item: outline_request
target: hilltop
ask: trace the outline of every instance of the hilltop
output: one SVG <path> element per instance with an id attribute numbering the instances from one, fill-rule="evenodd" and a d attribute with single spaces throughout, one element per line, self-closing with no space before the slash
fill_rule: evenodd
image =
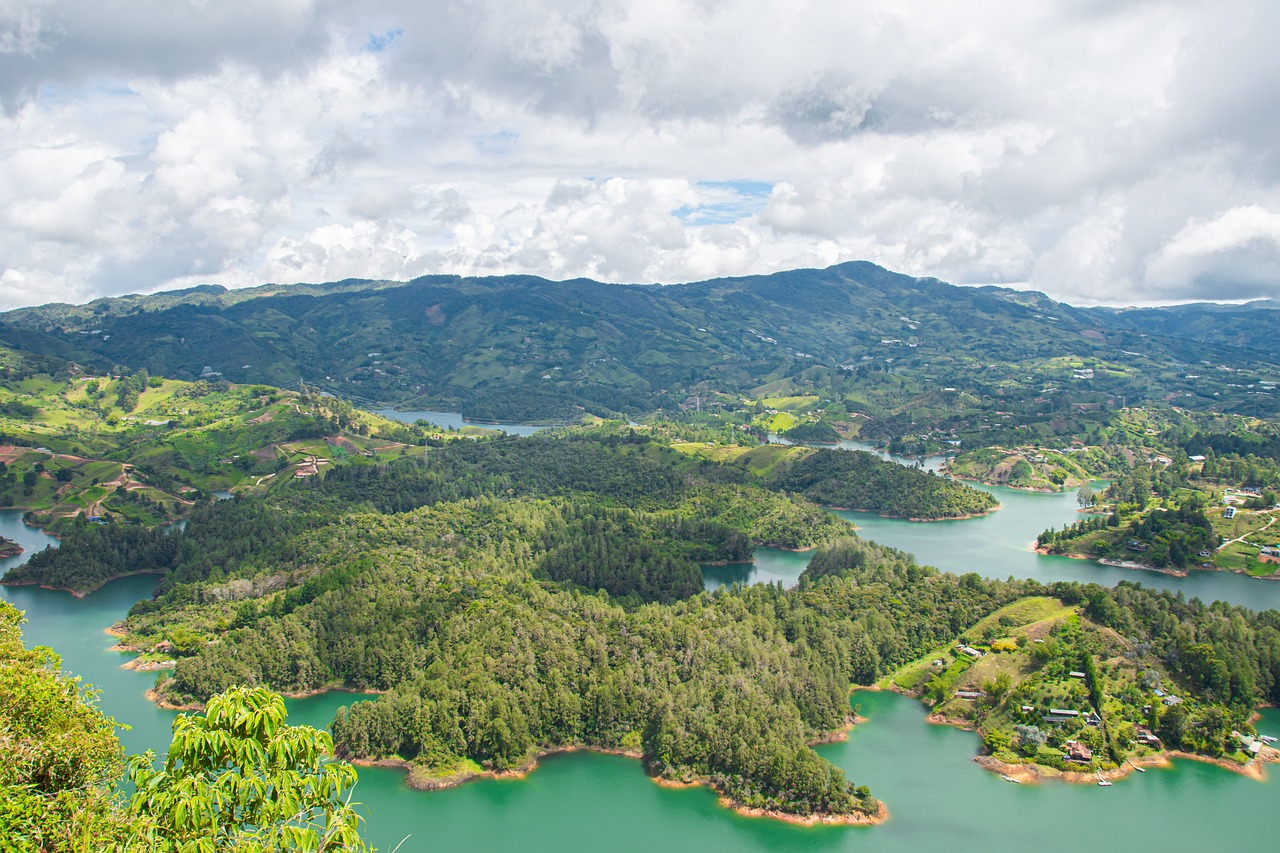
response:
<path id="1" fill-rule="evenodd" d="M 1167 399 L 1192 408 L 1226 407 L 1264 415 L 1276 412 L 1280 358 L 1269 338 L 1245 333 L 1265 327 L 1276 311 L 1266 306 L 1223 313 L 1208 325 L 1191 309 L 1144 309 L 1142 313 L 1074 308 L 1037 293 L 990 287 L 965 287 L 895 273 L 857 261 L 832 267 L 666 286 L 604 284 L 587 280 L 555 282 L 528 276 L 473 278 L 430 276 L 407 282 L 359 281 L 228 290 L 212 286 L 159 294 L 101 299 L 83 306 L 51 305 L 0 314 L 0 341 L 31 352 L 191 380 L 213 377 L 294 388 L 299 380 L 347 399 L 422 408 L 457 409 L 474 418 L 511 420 L 562 419 L 587 411 L 603 415 L 735 405 L 744 397 L 812 389 L 849 414 L 861 412 L 909 423 L 945 420 L 948 412 L 1009 410 L 1049 417 Z M 1168 332 L 1157 338 L 1142 330 L 1154 324 Z"/>

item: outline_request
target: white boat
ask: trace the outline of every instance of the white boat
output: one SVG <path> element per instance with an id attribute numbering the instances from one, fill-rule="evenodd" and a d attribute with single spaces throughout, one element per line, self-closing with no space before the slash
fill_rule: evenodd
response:
<path id="1" fill-rule="evenodd" d="M 1004 781 L 1013 783 L 1017 784 L 1021 784 L 1021 781 L 1006 774 L 1002 774 L 1001 777 Z"/>
<path id="2" fill-rule="evenodd" d="M 1111 786 L 1114 784 L 1110 781 L 1102 777 L 1101 770 L 1097 770 L 1098 781 L 1098 785 L 1105 787 Z"/>

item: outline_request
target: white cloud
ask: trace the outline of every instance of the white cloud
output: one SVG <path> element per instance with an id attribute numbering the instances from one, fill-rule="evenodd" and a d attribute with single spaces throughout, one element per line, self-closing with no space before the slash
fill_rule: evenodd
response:
<path id="1" fill-rule="evenodd" d="M 917 275 L 1038 287 L 1067 300 L 1128 303 L 1280 293 L 1274 211 L 1280 210 L 1280 118 L 1271 93 L 1280 65 L 1269 36 L 1280 28 L 1280 7 L 1254 0 L 1095 4 L 962 0 L 949 4 L 654 0 L 568 0 L 554 4 L 490 0 L 338 2 L 334 0 L 0 1 L 0 307 L 191 284 L 506 272 L 630 281 L 679 281 L 865 258 Z"/>
<path id="2" fill-rule="evenodd" d="M 1223 299 L 1238 299 L 1272 295 L 1275 291 L 1276 271 L 1280 266 L 1280 213 L 1255 205 L 1230 208 L 1207 220 L 1190 222 L 1146 262 L 1146 279 L 1164 292 L 1176 297 L 1185 293 L 1205 294 Z"/>

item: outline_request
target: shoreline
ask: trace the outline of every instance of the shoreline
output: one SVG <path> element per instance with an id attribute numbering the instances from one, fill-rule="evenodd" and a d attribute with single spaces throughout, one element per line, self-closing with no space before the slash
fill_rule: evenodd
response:
<path id="1" fill-rule="evenodd" d="M 1039 764 L 1006 762 L 991 755 L 975 755 L 972 760 L 985 769 L 1020 782 L 1035 784 L 1047 780 L 1055 780 L 1073 784 L 1096 784 L 1100 778 L 1110 781 L 1125 779 L 1139 767 L 1171 767 L 1174 759 L 1187 759 L 1215 765 L 1221 768 L 1258 781 L 1264 781 L 1268 778 L 1267 763 L 1280 762 L 1280 750 L 1269 746 L 1260 756 L 1243 765 L 1226 759 L 1200 755 L 1179 750 L 1165 750 L 1138 757 L 1130 756 L 1119 766 L 1108 770 L 1063 770 Z M 969 720 L 962 718 L 954 719 L 931 711 L 925 719 L 930 724 L 947 726 L 977 733 L 977 727 Z M 918 698 L 894 685 L 890 689 L 907 697 Z"/>
<path id="2" fill-rule="evenodd" d="M 327 686 L 303 691 L 293 691 L 273 690 L 286 699 L 306 699 L 334 692 L 364 695 L 384 695 L 389 691 L 361 690 L 340 686 Z M 154 687 L 146 690 L 145 697 L 159 707 L 166 710 L 181 711 L 202 711 L 205 707 L 203 703 L 177 703 L 167 698 Z M 122 646 L 119 651 L 135 651 Z M 129 669 L 129 663 L 125 663 L 120 668 Z M 168 668 L 156 666 L 152 668 L 157 670 Z M 106 633 L 112 633 L 110 628 Z"/>
<path id="3" fill-rule="evenodd" d="M 403 770 L 406 775 L 405 783 L 414 790 L 429 791 L 444 790 L 477 780 L 523 780 L 537 769 L 541 760 L 552 756 L 584 752 L 612 755 L 644 761 L 644 753 L 635 750 L 576 744 L 542 749 L 521 765 L 511 769 L 499 771 L 484 769 L 478 771 L 464 770 L 442 777 L 429 776 L 406 760 L 397 758 L 369 759 L 344 758 L 351 764 L 361 767 L 378 767 Z M 877 800 L 878 806 L 876 814 L 855 813 L 844 815 L 825 814 L 799 815 L 778 810 L 744 806 L 721 792 L 708 777 L 690 777 L 679 779 L 648 776 L 653 783 L 666 788 L 683 788 L 705 786 L 717 793 L 719 805 L 741 816 L 767 818 L 801 826 L 828 825 L 877 825 L 889 819 L 889 810 L 882 801 Z M 863 719 L 852 715 L 844 726 L 820 736 L 811 746 L 846 741 L 849 731 Z M 154 689 L 146 694 L 152 699 Z"/>
<path id="4" fill-rule="evenodd" d="M 1054 554 L 1045 545 L 1033 548 L 1034 553 L 1045 556 L 1053 556 L 1094 562 L 1100 565 L 1139 571 L 1150 571 L 1173 577 L 1182 578 L 1189 576 L 1191 569 L 1184 570 L 1175 568 L 1159 567 L 1134 561 L 1109 558 L 1099 558 L 1074 552 Z M 1229 570 L 1218 568 L 1206 571 L 1222 572 Z"/>
<path id="5" fill-rule="evenodd" d="M 1037 764 L 1005 762 L 991 755 L 975 755 L 973 761 L 986 770 L 1006 776 L 1023 783 L 1037 784 L 1043 781 L 1053 780 L 1073 784 L 1097 784 L 1100 778 L 1110 781 L 1126 779 L 1138 768 L 1171 767 L 1176 759 L 1190 760 L 1210 764 L 1260 782 L 1268 778 L 1267 763 L 1280 760 L 1280 754 L 1273 750 L 1265 757 L 1259 757 L 1244 765 L 1224 759 L 1194 754 L 1179 750 L 1169 750 L 1138 757 L 1129 757 L 1120 766 L 1106 770 L 1062 770 Z"/>
<path id="6" fill-rule="evenodd" d="M 988 481 L 980 478 L 960 476 L 949 470 L 945 473 L 954 479 L 963 483 L 969 483 L 996 488 L 1003 488 L 1015 491 L 1037 494 L 1059 494 L 1070 489 L 1069 487 L 1055 488 L 1046 488 L 1023 486 L 1013 486 L 1006 483 Z"/>
<path id="7" fill-rule="evenodd" d="M 82 589 L 47 584 L 34 580 L 18 580 L 0 579 L 0 584 L 17 587 L 22 586 L 34 586 L 42 589 L 69 593 L 73 598 L 82 599 L 97 592 L 109 583 L 131 577 L 149 575 L 164 575 L 167 571 L 158 569 L 150 569 L 118 574 L 105 579 L 92 588 Z"/>
<path id="8" fill-rule="evenodd" d="M 856 512 L 870 514 L 875 514 L 879 517 L 888 519 L 903 520 L 915 523 L 925 523 L 964 520 L 983 517 L 995 512 L 1003 508 L 1003 504 L 997 503 L 995 507 L 979 512 L 961 515 L 930 518 L 895 515 L 885 513 L 870 509 L 863 509 L 851 507 L 824 505 L 825 509 L 842 512 Z"/>

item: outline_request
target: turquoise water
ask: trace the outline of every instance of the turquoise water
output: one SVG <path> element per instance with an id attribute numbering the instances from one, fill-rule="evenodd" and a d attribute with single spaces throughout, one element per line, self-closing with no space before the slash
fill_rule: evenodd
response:
<path id="1" fill-rule="evenodd" d="M 473 426 L 499 430 L 511 435 L 529 436 L 548 427 L 542 426 L 495 422 L 479 422 L 465 420 L 461 413 L 428 411 L 403 411 L 391 409 L 377 409 L 372 412 L 389 419 L 412 423 L 420 419 L 437 426 L 447 429 L 460 429 L 466 426 Z"/>
<path id="2" fill-rule="evenodd" d="M 496 850 L 884 851 L 1033 849 L 1039 851 L 1146 849 L 1169 851 L 1241 847 L 1267 849 L 1274 843 L 1276 781 L 1257 782 L 1208 764 L 1186 761 L 1131 777 L 1107 789 L 1092 785 L 1010 785 L 971 761 L 980 744 L 974 734 L 927 723 L 920 703 L 891 693 L 856 692 L 852 699 L 869 721 L 852 732 L 848 742 L 820 747 L 821 753 L 888 804 L 892 818 L 880 827 L 798 827 L 767 819 L 740 817 L 722 808 L 708 789 L 663 789 L 648 779 L 637 761 L 614 756 L 579 754 L 550 757 L 526 780 L 477 781 L 452 790 L 427 793 L 409 790 L 398 771 L 363 767 L 356 795 L 368 820 L 367 836 L 383 850 Z M 924 561 L 948 570 L 1057 579 L 1135 580 L 1254 606 L 1277 607 L 1280 586 L 1232 575 L 1197 575 L 1183 580 L 1033 554 L 1028 546 L 1041 529 L 1076 519 L 1074 493 L 1038 494 L 991 488 L 1005 508 L 983 519 L 915 524 L 862 513 L 839 513 L 859 524 L 863 536 L 916 553 Z M 65 668 L 98 686 L 102 709 L 133 728 L 120 734 L 126 750 L 164 749 L 174 714 L 157 708 L 144 697 L 155 675 L 120 669 L 129 656 L 109 650 L 114 640 L 103 631 L 150 591 L 156 579 L 137 576 L 112 583 L 86 599 L 30 587 L 0 587 L 0 595 L 28 613 L 27 642 L 51 645 L 63 656 Z M 809 555 L 760 548 L 755 565 L 707 568 L 707 584 L 774 581 L 790 585 L 804 568 Z M 289 702 L 292 722 L 325 726 L 338 706 L 362 698 L 351 694 L 333 693 Z M 19 512 L 0 512 L 0 533 L 32 549 L 51 539 L 21 524 Z M 1260 731 L 1280 735 L 1280 712 L 1265 710 Z"/>

